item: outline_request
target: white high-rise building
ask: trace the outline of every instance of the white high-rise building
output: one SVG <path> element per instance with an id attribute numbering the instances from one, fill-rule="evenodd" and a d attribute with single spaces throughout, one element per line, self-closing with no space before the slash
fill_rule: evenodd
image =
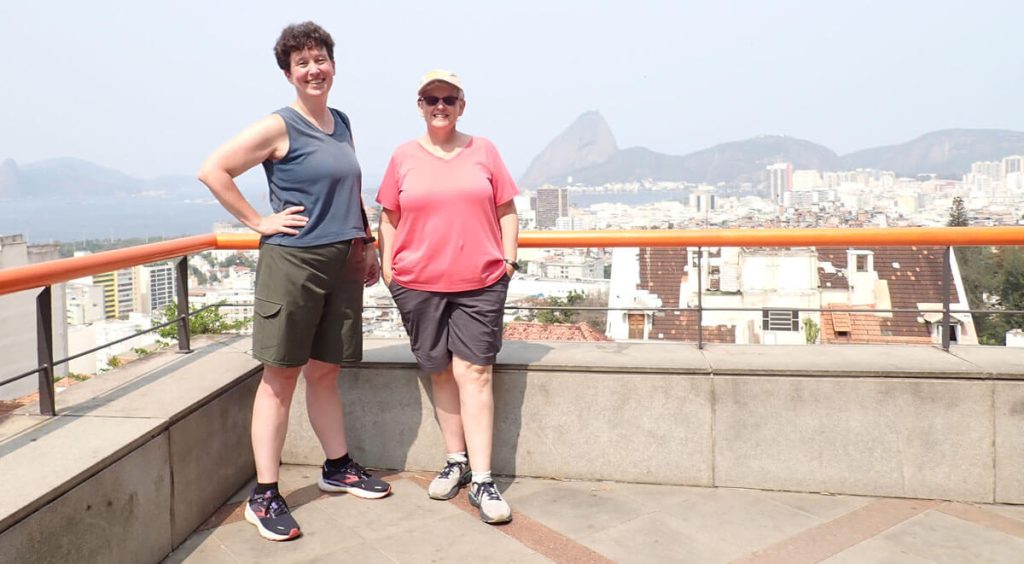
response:
<path id="1" fill-rule="evenodd" d="M 133 307 L 134 311 L 146 314 L 163 309 L 166 305 L 174 302 L 176 298 L 175 268 L 172 262 L 154 265 L 142 265 L 132 268 L 133 283 L 135 291 L 133 295 Z"/>
<path id="2" fill-rule="evenodd" d="M 792 172 L 792 190 L 810 190 L 823 187 L 824 183 L 821 174 L 816 170 L 796 170 Z"/>
<path id="3" fill-rule="evenodd" d="M 791 191 L 793 184 L 793 171 L 792 164 L 787 162 L 780 162 L 767 167 L 769 178 L 769 192 L 771 200 L 778 204 L 782 204 L 785 192 Z"/>
<path id="4" fill-rule="evenodd" d="M 36 330 L 36 301 L 41 289 L 31 289 L 0 296 L 0 360 L 0 379 L 6 379 L 38 366 Z M 24 266 L 58 258 L 57 246 L 29 246 L 21 234 L 0 236 L 0 269 Z M 67 357 L 67 322 L 63 304 L 65 300 L 64 283 L 51 286 L 51 311 L 53 346 L 52 353 L 55 361 Z M 18 398 L 38 391 L 38 376 L 32 375 L 0 387 L 0 399 Z M 67 364 L 61 364 L 54 368 L 55 375 L 64 376 L 67 372 Z"/>
<path id="5" fill-rule="evenodd" d="M 69 325 L 79 325 L 91 323 L 104 319 L 104 306 L 103 287 L 96 285 L 72 281 L 67 284 L 66 293 L 66 307 L 67 321 Z"/>
<path id="6" fill-rule="evenodd" d="M 554 228 L 558 218 L 569 216 L 569 210 L 568 189 L 547 186 L 538 189 L 536 199 L 536 221 L 538 229 L 549 229 Z"/>
<path id="7" fill-rule="evenodd" d="M 1014 156 L 1009 156 L 1002 159 L 1001 166 L 1001 174 L 1003 178 L 1012 173 L 1020 173 L 1024 172 L 1024 156 L 1020 155 L 1016 155 Z"/>
<path id="8" fill-rule="evenodd" d="M 972 163 L 971 168 L 971 174 L 976 175 L 983 175 L 995 180 L 1001 179 L 1003 175 L 1002 172 L 1002 163 L 999 161 L 980 161 Z"/>

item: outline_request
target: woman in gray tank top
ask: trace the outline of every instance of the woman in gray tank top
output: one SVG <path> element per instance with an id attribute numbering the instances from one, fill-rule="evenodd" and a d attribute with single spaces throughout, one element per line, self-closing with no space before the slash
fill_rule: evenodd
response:
<path id="1" fill-rule="evenodd" d="M 302 534 L 279 491 L 278 467 L 286 433 L 289 408 L 299 374 L 305 377 L 307 409 L 312 427 L 326 454 L 318 485 L 323 491 L 351 493 L 364 498 L 381 498 L 391 493 L 389 484 L 370 475 L 349 457 L 337 379 L 341 362 L 360 360 L 362 288 L 378 282 L 379 266 L 360 197 L 361 172 L 355 156 L 347 115 L 326 105 L 335 74 L 332 37 L 318 25 L 310 22 L 285 27 L 275 46 L 276 61 L 296 93 L 295 102 L 258 121 L 215 151 L 203 166 L 198 176 L 225 208 L 245 225 L 261 234 L 260 258 L 257 270 L 252 354 L 265 365 L 252 410 L 252 439 L 258 484 L 246 504 L 245 516 L 265 539 L 289 540 Z M 261 163 L 267 176 L 273 213 L 262 217 L 240 192 L 233 178 Z"/>

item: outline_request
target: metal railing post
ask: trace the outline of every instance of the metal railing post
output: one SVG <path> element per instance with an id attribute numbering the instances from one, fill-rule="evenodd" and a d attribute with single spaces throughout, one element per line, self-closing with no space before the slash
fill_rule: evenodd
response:
<path id="1" fill-rule="evenodd" d="M 702 350 L 704 346 L 703 337 L 703 319 L 702 296 L 702 247 L 697 247 L 697 255 L 697 317 L 698 339 L 698 349 Z"/>
<path id="2" fill-rule="evenodd" d="M 37 357 L 39 369 L 38 374 L 39 404 L 40 414 L 51 416 L 55 415 L 55 396 L 53 358 L 53 347 L 51 286 L 47 285 L 41 290 L 36 299 Z"/>
<path id="3" fill-rule="evenodd" d="M 178 325 L 178 341 L 180 353 L 191 353 L 190 342 L 189 311 L 188 294 L 188 255 L 179 258 L 176 262 L 176 279 L 177 311 L 180 318 Z"/>
<path id="4" fill-rule="evenodd" d="M 952 246 L 946 246 L 944 253 L 943 276 L 943 314 L 941 332 L 943 350 L 949 351 L 951 338 L 950 337 L 951 326 L 950 301 L 950 295 L 952 259 Z"/>

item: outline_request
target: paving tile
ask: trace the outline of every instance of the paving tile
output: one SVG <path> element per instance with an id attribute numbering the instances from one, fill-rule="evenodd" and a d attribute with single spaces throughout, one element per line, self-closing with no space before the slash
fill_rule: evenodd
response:
<path id="1" fill-rule="evenodd" d="M 576 482 L 573 480 L 557 480 L 553 479 L 521 477 L 513 479 L 506 477 L 495 477 L 494 481 L 505 498 L 511 503 L 513 499 L 525 497 L 539 491 L 545 490 L 571 482 Z"/>
<path id="2" fill-rule="evenodd" d="M 703 487 L 670 486 L 645 484 L 633 484 L 610 482 L 600 482 L 596 483 L 590 482 L 590 491 L 604 491 L 614 495 L 621 495 L 639 503 L 644 512 L 655 511 L 670 505 L 684 501 L 708 489 Z"/>
<path id="3" fill-rule="evenodd" d="M 1020 539 L 1024 539 L 1024 522 L 985 509 L 972 504 L 949 502 L 942 505 L 935 510 L 959 519 L 970 522 L 983 527 L 1010 535 Z"/>
<path id="4" fill-rule="evenodd" d="M 914 518 L 882 534 L 878 538 L 885 540 L 915 555 L 935 562 L 954 564 L 1004 562 L 1021 562 L 1024 554 L 1024 540 L 996 531 L 935 511 L 930 511 Z"/>
<path id="5" fill-rule="evenodd" d="M 538 562 L 537 554 L 497 529 L 459 511 L 457 514 L 423 523 L 414 528 L 396 533 L 392 536 L 375 539 L 372 544 L 395 562 L 408 563 L 433 562 L 472 562 L 476 563 L 499 562 Z"/>
<path id="6" fill-rule="evenodd" d="M 524 557 L 517 557 L 511 562 L 515 562 L 517 564 L 549 564 L 555 561 L 548 558 L 540 554 L 535 553 Z"/>
<path id="7" fill-rule="evenodd" d="M 788 564 L 794 562 L 818 562 L 877 535 L 930 509 L 940 506 L 941 502 L 921 500 L 881 499 L 860 508 L 786 538 L 753 552 L 738 562 L 745 564 L 767 564 L 771 563 Z"/>
<path id="8" fill-rule="evenodd" d="M 635 562 L 639 563 L 658 562 L 702 563 L 713 562 L 727 562 L 745 554 L 744 549 L 724 541 L 692 534 L 675 519 L 661 512 L 647 514 L 617 526 L 583 537 L 582 542 L 589 548 L 616 562 Z"/>
<path id="9" fill-rule="evenodd" d="M 1007 517 L 1015 519 L 1024 522 L 1024 505 L 987 504 L 983 505 L 979 504 L 978 507 L 988 511 L 991 511 Z"/>
<path id="10" fill-rule="evenodd" d="M 747 553 L 766 547 L 822 523 L 823 520 L 796 509 L 768 500 L 758 492 L 742 490 L 709 488 L 705 491 L 697 493 L 689 500 L 666 507 L 663 512 L 685 530 L 698 537 L 728 543 L 742 548 Z"/>
<path id="11" fill-rule="evenodd" d="M 163 564 L 238 564 L 239 562 L 228 550 L 222 542 L 214 536 L 212 530 L 206 530 L 192 535 L 168 556 L 163 560 Z"/>
<path id="12" fill-rule="evenodd" d="M 268 562 L 278 564 L 307 561 L 311 559 L 331 554 L 339 550 L 364 542 L 364 540 L 344 525 L 319 508 L 317 503 L 311 503 L 294 508 L 293 515 L 302 528 L 303 535 L 291 541 L 283 542 L 268 541 L 260 537 L 255 527 L 244 520 L 218 527 L 213 534 L 239 562 L 250 563 Z"/>
<path id="13" fill-rule="evenodd" d="M 931 560 L 916 555 L 894 543 L 876 537 L 865 541 L 822 561 L 822 564 L 862 564 L 866 563 L 877 564 L 931 564 Z"/>
<path id="14" fill-rule="evenodd" d="M 533 519 L 562 534 L 577 541 L 584 537 L 632 520 L 644 513 L 643 505 L 633 498 L 614 491 L 600 482 L 562 482 L 521 497 L 509 498 L 514 510 L 527 514 Z"/>
<path id="15" fill-rule="evenodd" d="M 336 564 L 342 562 L 352 562 L 362 564 L 394 564 L 395 561 L 388 557 L 378 549 L 366 543 L 339 548 L 327 554 L 315 556 L 310 558 L 294 560 L 295 563 L 308 564 Z"/>
<path id="16" fill-rule="evenodd" d="M 825 521 L 829 521 L 866 505 L 878 498 L 824 494 L 814 494 L 787 492 L 754 491 L 756 494 L 770 501 L 782 504 Z"/>
<path id="17" fill-rule="evenodd" d="M 344 528 L 370 540 L 391 537 L 404 532 L 416 530 L 427 524 L 452 515 L 464 515 L 461 511 L 452 504 L 430 499 L 423 488 L 407 479 L 400 479 L 392 482 L 392 494 L 386 498 L 375 500 L 362 499 L 346 494 L 326 497 L 316 502 L 318 507 L 340 523 L 344 523 Z"/>

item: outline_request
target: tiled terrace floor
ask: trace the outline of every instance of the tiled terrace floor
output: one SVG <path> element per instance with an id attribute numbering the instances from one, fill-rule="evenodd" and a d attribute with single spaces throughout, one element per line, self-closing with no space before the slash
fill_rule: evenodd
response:
<path id="1" fill-rule="evenodd" d="M 377 473 L 393 484 L 394 494 L 382 500 L 363 500 L 351 496 L 322 494 L 315 486 L 316 467 L 285 466 L 280 483 L 305 535 L 288 543 L 265 542 L 242 516 L 242 504 L 248 485 L 165 560 L 172 563 L 297 562 L 773 562 L 784 563 L 813 562 L 846 563 L 881 562 L 917 563 L 1024 562 L 1024 506 L 980 505 L 927 500 L 913 500 L 729 489 L 527 479 L 498 482 L 516 513 L 512 524 L 491 527 L 479 521 L 464 492 L 450 502 L 432 501 L 425 494 L 431 475 L 419 473 Z"/>

